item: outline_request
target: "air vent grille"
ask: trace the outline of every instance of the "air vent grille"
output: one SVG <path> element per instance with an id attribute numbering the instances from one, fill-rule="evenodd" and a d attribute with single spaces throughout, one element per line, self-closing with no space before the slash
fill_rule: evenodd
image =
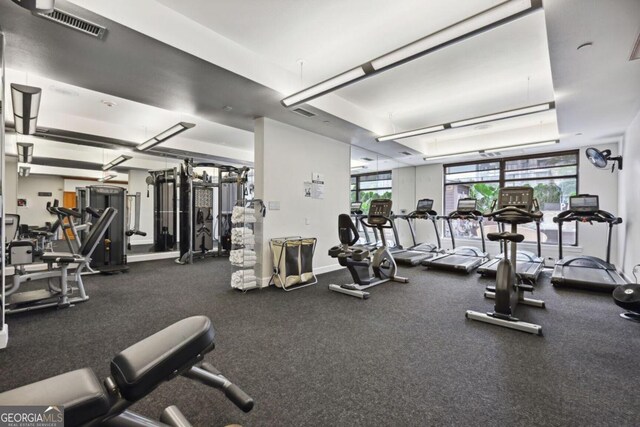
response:
<path id="1" fill-rule="evenodd" d="M 480 152 L 480 156 L 486 158 L 491 158 L 498 157 L 502 156 L 502 153 L 498 152 Z"/>
<path id="2" fill-rule="evenodd" d="M 107 29 L 104 27 L 59 9 L 54 9 L 54 11 L 49 13 L 36 13 L 36 15 L 46 19 L 76 30 L 100 39 L 104 38 Z"/>
<path id="3" fill-rule="evenodd" d="M 368 162 L 375 160 L 372 158 L 364 157 L 360 159 L 365 161 L 369 161 Z"/>
<path id="4" fill-rule="evenodd" d="M 402 151 L 398 153 L 408 156 L 412 155 L 413 154 L 407 151 Z"/>
<path id="5" fill-rule="evenodd" d="M 298 114 L 302 115 L 306 117 L 313 117 L 317 115 L 315 114 L 302 108 L 296 108 L 292 110 L 292 111 Z"/>
<path id="6" fill-rule="evenodd" d="M 630 61 L 640 59 L 640 34 L 639 34 L 637 39 L 636 40 L 630 57 Z"/>

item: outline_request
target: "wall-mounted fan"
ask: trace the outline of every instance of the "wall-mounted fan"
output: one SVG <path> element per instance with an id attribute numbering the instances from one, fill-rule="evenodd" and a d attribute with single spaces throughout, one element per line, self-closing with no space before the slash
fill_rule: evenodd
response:
<path id="1" fill-rule="evenodd" d="M 595 167 L 600 168 L 606 168 L 608 163 L 609 162 L 613 162 L 611 170 L 612 174 L 615 169 L 616 162 L 618 166 L 618 170 L 622 170 L 623 166 L 623 160 L 622 156 L 611 157 L 611 150 L 607 149 L 602 151 L 592 147 L 586 150 L 586 155 L 589 160 Z"/>

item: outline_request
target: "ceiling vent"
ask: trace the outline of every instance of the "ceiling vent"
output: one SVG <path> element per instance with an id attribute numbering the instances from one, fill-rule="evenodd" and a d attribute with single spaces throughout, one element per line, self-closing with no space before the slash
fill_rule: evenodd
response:
<path id="1" fill-rule="evenodd" d="M 76 30 L 100 39 L 103 39 L 106 34 L 106 28 L 104 27 L 59 9 L 54 9 L 53 12 L 47 13 L 34 13 L 36 15 L 59 24 Z"/>
<path id="2" fill-rule="evenodd" d="M 640 59 L 640 34 L 639 34 L 636 40 L 630 57 L 630 61 Z"/>
<path id="3" fill-rule="evenodd" d="M 486 152 L 482 151 L 484 152 L 480 152 L 480 156 L 486 158 L 491 158 L 498 157 L 502 156 L 502 153 L 498 152 Z"/>
<path id="4" fill-rule="evenodd" d="M 369 162 L 374 160 L 374 159 L 366 157 L 362 157 L 364 158 L 361 158 L 361 160 L 367 161 Z"/>
<path id="5" fill-rule="evenodd" d="M 398 153 L 408 156 L 410 156 L 413 154 L 407 151 L 402 151 Z"/>
<path id="6" fill-rule="evenodd" d="M 307 110 L 297 107 L 299 108 L 294 108 L 292 111 L 303 116 L 308 117 L 313 117 L 317 115 Z"/>

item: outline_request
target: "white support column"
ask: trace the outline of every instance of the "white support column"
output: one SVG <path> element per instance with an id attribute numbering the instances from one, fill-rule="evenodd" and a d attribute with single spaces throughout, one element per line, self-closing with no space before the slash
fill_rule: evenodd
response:
<path id="1" fill-rule="evenodd" d="M 338 243 L 337 218 L 339 214 L 349 212 L 350 149 L 348 144 L 266 118 L 258 118 L 255 123 L 255 191 L 256 197 L 264 200 L 267 210 L 266 218 L 256 231 L 256 249 L 258 261 L 255 274 L 265 287 L 271 275 L 272 263 L 269 242 L 270 238 L 297 235 L 307 237 L 316 237 L 318 241 L 314 258 L 314 272 L 318 274 L 340 268 L 336 260 L 328 256 L 328 249 Z M 318 173 L 324 176 L 324 195 L 322 199 L 305 196 L 304 183 L 312 181 L 312 173 Z"/>

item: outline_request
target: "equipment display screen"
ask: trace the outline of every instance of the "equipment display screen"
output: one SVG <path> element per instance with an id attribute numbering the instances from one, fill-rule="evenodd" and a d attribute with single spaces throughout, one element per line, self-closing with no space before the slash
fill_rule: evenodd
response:
<path id="1" fill-rule="evenodd" d="M 501 209 L 510 206 L 525 210 L 530 211 L 532 207 L 534 190 L 530 187 L 512 187 L 510 188 L 501 188 L 499 192 L 498 209 Z"/>
<path id="2" fill-rule="evenodd" d="M 390 217 L 391 215 L 392 204 L 391 200 L 381 199 L 377 199 L 371 201 L 369 212 L 369 217 L 381 216 L 384 217 Z"/>
<path id="3" fill-rule="evenodd" d="M 351 210 L 352 212 L 357 211 L 359 211 L 361 208 L 362 203 L 360 202 L 352 202 L 351 205 Z"/>
<path id="4" fill-rule="evenodd" d="M 419 199 L 417 206 L 416 211 L 420 213 L 426 213 L 432 210 L 433 204 L 433 200 L 431 199 L 421 199 L 420 201 Z"/>
<path id="5" fill-rule="evenodd" d="M 476 210 L 477 200 L 475 199 L 471 199 L 468 198 L 464 199 L 459 199 L 458 202 L 457 211 L 468 212 L 474 211 Z"/>
<path id="6" fill-rule="evenodd" d="M 596 195 L 578 195 L 570 197 L 570 201 L 569 205 L 571 211 L 585 213 L 595 212 L 599 210 L 599 197 Z"/>

